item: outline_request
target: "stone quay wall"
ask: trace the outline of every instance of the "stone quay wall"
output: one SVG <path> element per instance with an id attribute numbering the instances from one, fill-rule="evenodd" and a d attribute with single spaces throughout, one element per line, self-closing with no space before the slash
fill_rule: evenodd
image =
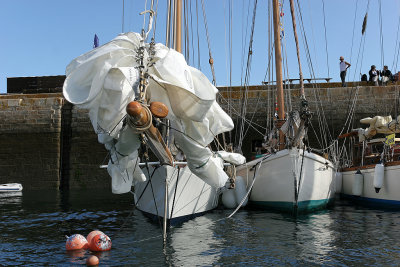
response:
<path id="1" fill-rule="evenodd" d="M 42 93 L 40 94 L 18 94 L 0 95 L 0 183 L 21 183 L 25 189 L 69 188 L 100 187 L 110 187 L 110 179 L 106 170 L 98 168 L 108 153 L 103 146 L 97 142 L 97 137 L 93 130 L 86 110 L 77 109 L 65 100 L 61 93 Z"/>
<path id="2" fill-rule="evenodd" d="M 97 138 L 90 121 L 87 110 L 79 109 L 65 100 L 61 92 L 62 84 L 65 77 L 58 76 L 50 81 L 46 81 L 46 77 L 28 77 L 23 80 L 30 86 L 25 86 L 22 81 L 14 81 L 10 83 L 13 94 L 0 95 L 0 184 L 16 182 L 22 184 L 27 189 L 59 188 L 63 189 L 86 188 L 110 188 L 111 180 L 106 169 L 98 168 L 102 164 L 107 164 L 107 152 L 103 145 L 98 143 Z M 394 118 L 398 112 L 399 85 L 395 84 L 388 86 L 375 87 L 368 84 L 359 84 L 343 88 L 333 83 L 321 83 L 314 88 L 309 85 L 304 89 L 312 111 L 316 112 L 318 106 L 325 115 L 332 136 L 338 136 L 348 115 L 348 111 L 357 95 L 354 105 L 354 128 L 361 127 L 359 120 L 365 117 L 379 115 L 390 115 Z M 268 112 L 274 107 L 275 91 L 274 86 L 250 86 L 247 91 L 248 98 L 246 119 L 254 122 L 262 126 L 266 125 Z M 237 114 L 241 109 L 241 100 L 246 92 L 239 87 L 220 87 L 219 90 L 224 99 L 220 99 L 221 106 L 232 116 L 235 123 L 237 122 Z M 262 139 L 262 134 L 250 128 L 242 146 L 245 155 L 251 155 L 251 146 L 253 141 Z M 292 85 L 290 91 L 292 105 L 295 106 L 299 95 L 297 85 Z M 318 129 L 317 114 L 313 115 L 313 124 Z M 226 140 L 235 135 L 235 130 L 230 134 L 226 134 Z"/>
<path id="3" fill-rule="evenodd" d="M 359 121 L 363 118 L 369 117 L 390 115 L 395 118 L 399 115 L 400 109 L 399 104 L 400 84 L 393 84 L 386 86 L 373 86 L 367 82 L 362 83 L 348 83 L 348 87 L 340 87 L 340 83 L 322 83 L 314 86 L 310 85 L 306 85 L 305 91 L 306 99 L 308 100 L 310 109 L 313 112 L 312 123 L 314 130 L 319 133 L 319 124 L 318 120 L 319 114 L 324 115 L 327 124 L 329 128 L 329 133 L 335 140 L 342 130 L 347 119 L 350 109 L 354 107 L 354 115 L 351 119 L 351 128 L 367 127 L 367 125 L 361 125 Z M 257 139 L 261 140 L 265 130 L 260 130 L 267 124 L 267 115 L 273 113 L 276 99 L 275 86 L 261 85 L 263 86 L 251 86 L 245 90 L 239 87 L 220 87 L 219 91 L 224 100 L 220 101 L 222 108 L 230 114 L 236 124 L 241 110 L 241 101 L 247 93 L 247 107 L 246 119 L 251 121 L 256 124 L 261 126 L 256 130 L 250 127 L 242 146 L 242 150 L 245 155 L 251 155 L 252 142 Z M 291 85 L 291 89 L 285 89 L 289 94 L 293 108 L 300 106 L 298 85 Z M 286 98 L 284 102 L 289 103 L 289 98 Z"/>

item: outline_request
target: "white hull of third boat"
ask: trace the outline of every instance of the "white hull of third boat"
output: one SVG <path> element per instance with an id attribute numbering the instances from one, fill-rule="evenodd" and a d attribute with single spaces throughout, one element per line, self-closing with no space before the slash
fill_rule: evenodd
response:
<path id="1" fill-rule="evenodd" d="M 175 225 L 205 213 L 217 207 L 219 195 L 219 190 L 210 186 L 201 179 L 192 173 L 187 166 L 179 169 L 176 167 L 166 165 L 156 168 L 150 166 L 148 172 L 146 168 L 141 169 L 146 176 L 147 181 L 138 183 L 134 186 L 135 200 L 138 209 L 154 218 L 164 217 L 165 189 L 165 180 L 167 179 L 168 186 L 167 211 L 167 218 L 170 225 Z"/>
<path id="2" fill-rule="evenodd" d="M 375 192 L 374 183 L 374 179 L 375 165 L 360 167 L 360 170 L 362 174 L 362 186 L 361 195 L 357 196 L 353 195 L 353 189 L 356 170 L 353 167 L 350 171 L 342 170 L 342 194 L 346 197 L 355 200 L 359 200 L 361 204 L 364 203 L 380 205 L 387 208 L 396 207 L 400 207 L 400 161 L 396 164 L 390 163 L 393 166 L 384 166 L 384 173 L 383 184 L 378 193 Z"/>
<path id="3" fill-rule="evenodd" d="M 303 150 L 293 149 L 285 149 L 273 154 L 265 155 L 264 157 L 247 163 L 247 168 L 238 169 L 237 173 L 244 177 L 248 176 L 251 180 L 254 176 L 254 171 L 256 171 L 255 181 L 250 196 L 250 203 L 254 205 L 286 212 L 305 212 L 313 210 L 325 208 L 329 202 L 334 200 L 335 191 L 334 168 L 332 163 L 319 155 L 305 151 L 303 156 Z M 297 205 L 295 198 L 295 184 L 299 185 Z M 246 174 L 246 170 L 250 171 Z"/>
<path id="4" fill-rule="evenodd" d="M 11 183 L 7 184 L 0 184 L 0 192 L 18 192 L 22 191 L 23 188 L 21 184 L 17 183 Z"/>

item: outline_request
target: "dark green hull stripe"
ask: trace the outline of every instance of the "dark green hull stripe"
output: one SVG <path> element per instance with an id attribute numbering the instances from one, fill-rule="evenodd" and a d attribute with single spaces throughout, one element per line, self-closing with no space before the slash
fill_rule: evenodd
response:
<path id="1" fill-rule="evenodd" d="M 284 202 L 262 201 L 251 201 L 251 204 L 260 208 L 263 208 L 276 210 L 286 212 L 293 212 L 294 208 L 294 203 L 292 202 Z M 332 198 L 330 199 L 314 200 L 306 201 L 302 201 L 298 203 L 298 206 L 297 211 L 300 212 L 308 212 L 325 208 L 330 204 L 332 203 L 334 199 Z"/>

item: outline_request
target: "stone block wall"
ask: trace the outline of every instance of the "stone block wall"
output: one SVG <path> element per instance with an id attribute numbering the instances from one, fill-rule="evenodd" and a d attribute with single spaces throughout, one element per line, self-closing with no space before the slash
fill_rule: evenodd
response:
<path id="1" fill-rule="evenodd" d="M 94 132 L 90 122 L 87 110 L 81 110 L 68 103 L 59 92 L 52 94 L 26 94 L 4 95 L 0 96 L 0 184 L 17 182 L 22 184 L 25 189 L 64 188 L 98 188 L 110 187 L 110 179 L 106 169 L 99 168 L 107 155 L 105 147 L 97 142 L 97 136 Z"/>
<path id="2" fill-rule="evenodd" d="M 352 128 L 367 127 L 359 123 L 360 119 L 379 115 L 384 116 L 391 115 L 394 119 L 400 111 L 399 103 L 400 85 L 394 84 L 387 86 L 372 86 L 367 83 L 361 84 L 364 86 L 359 86 L 355 83 L 348 87 L 329 87 L 332 83 L 324 83 L 313 87 L 309 85 L 305 87 L 305 94 L 310 108 L 313 113 L 312 122 L 315 131 L 319 134 L 319 126 L 318 117 L 325 116 L 327 124 L 329 128 L 329 132 L 334 140 L 340 134 L 348 117 L 350 109 L 354 107 L 354 116 L 350 118 Z M 240 124 L 239 114 L 243 107 L 241 100 L 247 93 L 246 120 L 254 122 L 254 127 L 248 127 L 247 123 L 244 128 L 248 130 L 246 137 L 242 146 L 243 153 L 247 155 L 251 155 L 251 145 L 253 141 L 262 139 L 267 121 L 267 116 L 273 114 L 276 100 L 275 86 L 262 85 L 264 86 L 249 86 L 247 92 L 242 88 L 238 87 L 219 87 L 220 94 L 223 98 L 220 102 L 223 109 L 231 114 L 237 128 Z M 286 106 L 290 105 L 294 108 L 299 106 L 299 91 L 297 85 L 293 85 L 290 89 L 286 89 L 290 96 L 290 100 L 286 96 L 285 103 Z M 344 133 L 348 129 L 344 129 Z"/>
<path id="3" fill-rule="evenodd" d="M 71 139 L 70 143 L 71 147 L 69 155 L 70 155 L 69 174 L 70 172 L 69 183 L 70 188 L 110 188 L 111 191 L 111 179 L 106 169 L 101 169 L 99 166 L 103 164 L 108 164 L 107 151 L 102 144 L 98 142 L 97 136 L 89 119 L 88 110 L 83 109 L 79 109 L 74 105 L 72 109 L 71 132 Z"/>
<path id="4" fill-rule="evenodd" d="M 66 101 L 61 93 L 47 93 L 35 94 L 16 94 L 0 95 L 0 183 L 19 182 L 27 189 L 60 188 L 110 188 L 111 180 L 106 169 L 98 168 L 102 164 L 108 164 L 107 152 L 103 145 L 98 143 L 96 135 L 89 119 L 87 110 L 77 108 Z M 318 113 L 325 115 L 331 136 L 335 138 L 339 135 L 348 116 L 349 109 L 354 105 L 354 116 L 352 120 L 352 128 L 362 127 L 358 121 L 362 118 L 378 115 L 391 115 L 394 119 L 399 112 L 399 85 L 376 87 L 365 84 L 360 87 L 340 87 L 328 86 L 333 84 L 326 83 L 318 85 L 316 89 L 307 85 L 305 92 L 311 109 L 314 113 L 312 122 L 315 130 L 319 132 Z M 248 156 L 252 154 L 251 148 L 254 140 L 261 140 L 264 134 L 268 116 L 273 114 L 275 106 L 275 88 L 271 86 L 249 86 L 247 93 L 239 87 L 220 87 L 220 102 L 223 109 L 232 116 L 236 128 L 230 133 L 225 133 L 225 139 L 229 142 L 235 142 L 241 121 L 240 114 L 242 107 L 247 109 L 246 120 L 253 122 L 253 127 L 245 126 L 247 133 L 242 145 L 243 153 Z M 291 97 L 286 99 L 287 105 L 297 106 L 299 93 L 295 85 L 288 91 Z M 246 93 L 248 97 L 244 107 L 241 100 Z"/>
<path id="5" fill-rule="evenodd" d="M 59 166 L 61 119 L 61 108 L 64 100 L 60 94 L 43 94 L 41 95 L 8 95 L 0 97 L 0 183 L 9 183 L 16 182 L 20 183 L 27 188 L 58 188 L 60 179 L 59 170 Z"/>

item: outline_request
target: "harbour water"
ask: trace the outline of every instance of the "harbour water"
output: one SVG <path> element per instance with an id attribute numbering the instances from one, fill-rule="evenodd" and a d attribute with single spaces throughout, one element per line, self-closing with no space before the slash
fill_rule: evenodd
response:
<path id="1" fill-rule="evenodd" d="M 225 218 L 230 214 L 231 210 L 218 209 L 201 217 L 196 218 L 169 230 L 167 243 L 163 245 L 161 229 L 158 224 L 152 223 L 139 211 L 133 208 L 133 195 L 113 195 L 107 190 L 86 190 L 72 191 L 65 195 L 52 191 L 25 191 L 19 194 L 0 194 L 0 266 L 76 266 L 84 264 L 91 252 L 87 251 L 66 252 L 65 245 L 66 235 L 79 233 L 85 236 L 92 230 L 98 229 L 109 235 L 112 240 L 112 251 L 95 254 L 100 258 L 100 266 L 210 266 L 214 265 L 269 266 L 373 266 L 399 266 L 400 259 L 400 211 L 387 211 L 357 206 L 343 200 L 337 200 L 335 206 L 328 210 L 309 215 L 303 215 L 295 219 L 288 215 L 278 213 L 246 209 L 238 212 L 230 219 Z"/>

